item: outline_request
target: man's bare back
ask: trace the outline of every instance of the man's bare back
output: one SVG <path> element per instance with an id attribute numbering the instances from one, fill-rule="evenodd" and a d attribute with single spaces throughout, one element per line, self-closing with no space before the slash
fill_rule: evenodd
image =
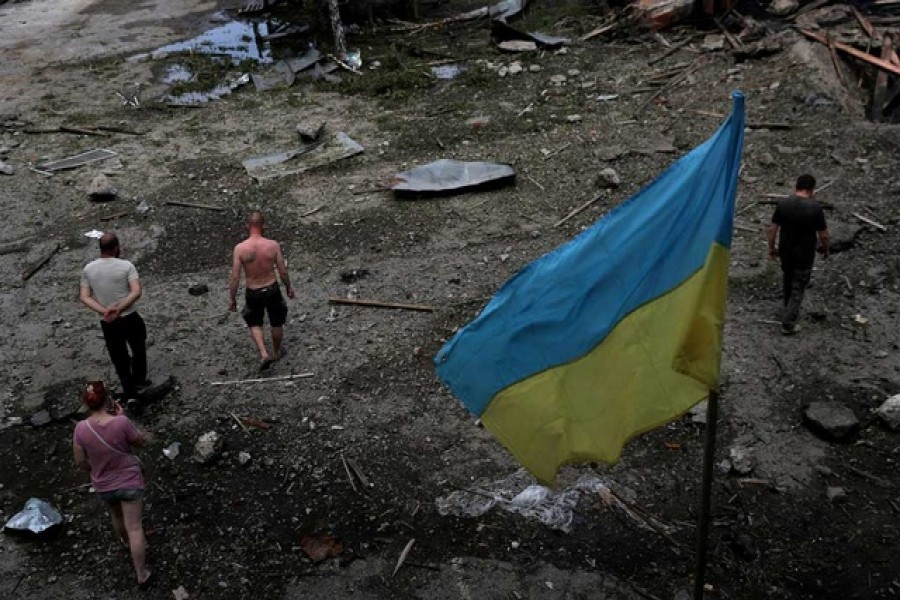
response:
<path id="1" fill-rule="evenodd" d="M 240 262 L 243 269 L 247 288 L 256 289 L 270 285 L 276 281 L 275 268 L 281 257 L 280 245 L 276 241 L 260 236 L 253 236 L 235 246 L 234 253 L 235 259 Z"/>

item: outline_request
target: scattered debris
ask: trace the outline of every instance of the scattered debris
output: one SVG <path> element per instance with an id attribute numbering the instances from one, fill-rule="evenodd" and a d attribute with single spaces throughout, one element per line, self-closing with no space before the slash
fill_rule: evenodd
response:
<path id="1" fill-rule="evenodd" d="M 896 431 L 900 431 L 900 393 L 888 399 L 875 410 L 876 414 L 892 429 Z"/>
<path id="2" fill-rule="evenodd" d="M 690 16 L 694 10 L 695 2 L 692 0 L 638 0 L 635 6 L 636 13 L 643 18 L 648 21 L 651 27 L 656 30 L 661 30 L 682 20 Z"/>
<path id="3" fill-rule="evenodd" d="M 410 195 L 420 196 L 427 195 L 453 194 L 478 188 L 494 187 L 511 184 L 515 181 L 515 172 L 509 164 L 482 162 L 466 162 L 448 159 L 441 159 L 395 175 L 396 182 L 391 188 L 397 196 L 402 197 Z"/>
<path id="4" fill-rule="evenodd" d="M 245 159 L 242 163 L 249 176 L 259 182 L 301 173 L 354 156 L 364 151 L 363 147 L 353 140 L 345 132 L 336 132 L 335 134 L 315 145 L 303 149 L 283 151 L 273 154 Z"/>
<path id="5" fill-rule="evenodd" d="M 341 452 L 341 460 L 351 486 L 356 493 L 362 493 L 365 489 L 369 487 L 369 482 L 360 469 L 354 461 L 345 457 L 343 452 Z"/>
<path id="6" fill-rule="evenodd" d="M 396 575 L 399 570 L 406 560 L 415 542 L 415 538 L 411 538 L 404 548 L 399 557 L 392 574 L 392 577 Z"/>
<path id="7" fill-rule="evenodd" d="M 812 403 L 805 409 L 803 414 L 805 422 L 815 432 L 827 440 L 832 441 L 845 441 L 859 429 L 859 422 L 851 410 L 843 404 L 833 401 L 818 401 Z"/>
<path id="8" fill-rule="evenodd" d="M 272 382 L 292 380 L 296 379 L 313 377 L 314 373 L 303 373 L 267 378 L 255 378 L 239 380 L 219 381 L 210 382 L 210 385 L 215 386 L 241 384 L 253 383 Z"/>
<path id="9" fill-rule="evenodd" d="M 252 456 L 248 452 L 242 451 L 238 455 L 238 461 L 240 465 L 246 465 L 252 460 Z"/>
<path id="10" fill-rule="evenodd" d="M 26 532 L 37 535 L 46 535 L 50 534 L 63 523 L 63 517 L 52 505 L 38 498 L 30 498 L 25 504 L 23 510 L 16 514 L 5 523 L 5 530 L 20 532 Z"/>
<path id="11" fill-rule="evenodd" d="M 268 423 L 252 417 L 243 416 L 239 418 L 247 425 L 258 429 L 265 430 L 272 428 L 270 427 L 272 426 Z"/>
<path id="12" fill-rule="evenodd" d="M 353 305 L 382 308 L 397 309 L 425 312 L 434 312 L 435 308 L 431 306 L 387 302 L 368 300 L 361 300 L 338 297 L 329 297 L 329 303 L 333 304 Z"/>
<path id="13" fill-rule="evenodd" d="M 332 558 L 340 556 L 344 551 L 344 547 L 335 536 L 320 534 L 315 534 L 311 535 L 303 535 L 300 540 L 300 546 L 304 553 L 315 563 L 320 562 L 328 558 Z"/>
<path id="14" fill-rule="evenodd" d="M 491 37 L 497 44 L 499 49 L 510 51 L 526 51 L 524 50 L 511 50 L 517 46 L 510 46 L 506 44 L 517 42 L 529 44 L 531 46 L 521 46 L 529 50 L 555 50 L 572 42 L 567 38 L 548 35 L 538 32 L 523 32 L 512 27 L 503 22 L 496 20 L 492 22 L 491 31 Z"/>
<path id="15" fill-rule="evenodd" d="M 195 445 L 194 452 L 194 460 L 201 464 L 206 464 L 217 458 L 221 453 L 224 447 L 224 440 L 216 431 L 210 431 L 200 436 Z"/>
<path id="16" fill-rule="evenodd" d="M 71 169 L 95 162 L 104 160 L 118 156 L 115 152 L 105 149 L 96 149 L 63 159 L 42 163 L 35 166 L 41 171 L 51 173 L 58 171 Z"/>
<path id="17" fill-rule="evenodd" d="M 209 291 L 208 285 L 204 284 L 193 284 L 188 289 L 188 293 L 193 296 L 199 296 L 207 294 Z"/>
<path id="18" fill-rule="evenodd" d="M 88 189 L 88 195 L 91 200 L 95 202 L 104 202 L 114 200 L 118 193 L 117 189 L 113 187 L 107 176 L 101 173 L 94 177 Z"/>
<path id="19" fill-rule="evenodd" d="M 180 453 L 181 443 L 176 441 L 172 443 L 168 446 L 162 450 L 163 455 L 170 460 L 173 461 L 177 458 Z"/>
<path id="20" fill-rule="evenodd" d="M 593 494 L 606 487 L 602 480 L 594 476 L 583 476 L 571 487 L 558 491 L 535 484 L 534 479 L 522 468 L 507 477 L 494 482 L 482 481 L 473 488 L 455 491 L 445 496 L 437 498 L 435 502 L 438 512 L 442 516 L 451 515 L 470 518 L 480 517 L 496 506 L 508 511 L 520 514 L 527 518 L 536 520 L 549 527 L 569 533 L 572 528 L 575 508 L 582 497 L 587 494 Z"/>

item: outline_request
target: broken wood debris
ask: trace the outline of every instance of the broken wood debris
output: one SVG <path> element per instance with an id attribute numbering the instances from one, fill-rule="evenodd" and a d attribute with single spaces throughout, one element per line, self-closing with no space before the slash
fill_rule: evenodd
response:
<path id="1" fill-rule="evenodd" d="M 22 273 L 22 277 L 23 281 L 27 281 L 50 261 L 55 254 L 60 251 L 62 247 L 62 243 L 56 243 L 51 251 L 39 261 Z"/>
<path id="2" fill-rule="evenodd" d="M 268 423 L 255 418 L 254 417 L 242 416 L 241 419 L 246 425 L 259 429 L 266 430 L 272 428 L 271 424 Z"/>
<path id="3" fill-rule="evenodd" d="M 887 71 L 896 75 L 900 75 L 900 66 L 883 59 L 875 57 L 850 45 L 837 41 L 832 41 L 834 48 L 855 57 L 881 69 Z M 828 46 L 829 42 L 828 38 L 823 34 L 804 29 L 799 29 L 799 32 L 809 38 Z"/>
<path id="4" fill-rule="evenodd" d="M 435 312 L 435 308 L 431 306 L 399 303 L 377 301 L 371 300 L 360 300 L 337 297 L 330 297 L 328 300 L 330 304 L 336 304 L 362 306 L 382 308 L 407 310 L 423 312 Z"/>
<path id="5" fill-rule="evenodd" d="M 851 215 L 863 222 L 867 224 L 872 226 L 881 231 L 887 231 L 887 228 L 883 225 L 867 217 L 856 212 L 851 212 Z"/>
<path id="6" fill-rule="evenodd" d="M 211 205 L 179 201 L 174 200 L 170 200 L 165 202 L 166 205 L 201 209 L 217 211 L 225 211 L 225 208 Z"/>
<path id="7" fill-rule="evenodd" d="M 297 379 L 313 377 L 315 373 L 307 372 L 305 373 L 296 374 L 267 378 L 255 378 L 238 380 L 216 381 L 210 382 L 210 385 L 214 386 L 231 385 L 257 383 L 287 381 Z"/>
<path id="8" fill-rule="evenodd" d="M 242 420 L 237 417 L 233 412 L 228 413 L 232 418 L 248 436 L 251 435 L 249 430 Z"/>
<path id="9" fill-rule="evenodd" d="M 399 570 L 406 560 L 415 542 L 415 538 L 411 538 L 404 548 L 399 557 L 392 574 L 393 578 Z"/>
<path id="10" fill-rule="evenodd" d="M 565 217 L 554 224 L 554 227 L 558 227 L 562 225 L 578 214 L 580 213 L 598 201 L 603 198 L 604 194 L 602 193 L 589 200 L 580 206 L 574 209 Z"/>
<path id="11" fill-rule="evenodd" d="M 101 216 L 99 220 L 105 222 L 115 220 L 129 215 L 132 213 L 129 211 L 123 211 L 115 213 L 109 215 Z"/>

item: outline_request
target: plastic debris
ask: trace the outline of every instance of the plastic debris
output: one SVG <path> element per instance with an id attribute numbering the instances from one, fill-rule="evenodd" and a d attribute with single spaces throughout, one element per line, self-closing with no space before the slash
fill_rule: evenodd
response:
<path id="1" fill-rule="evenodd" d="M 181 444 L 177 441 L 172 443 L 167 447 L 162 450 L 163 455 L 170 460 L 174 461 L 180 453 Z"/>
<path id="2" fill-rule="evenodd" d="M 87 232 L 83 235 L 86 237 L 94 239 L 99 239 L 105 234 L 102 231 L 95 229 L 92 230 Z"/>
<path id="3" fill-rule="evenodd" d="M 489 14 L 492 19 L 503 22 L 512 17 L 516 16 L 524 10 L 526 4 L 526 0 L 502 0 L 489 8 Z"/>
<path id="4" fill-rule="evenodd" d="M 515 172 L 510 165 L 498 163 L 478 162 L 465 162 L 447 159 L 442 159 L 395 175 L 396 182 L 391 188 L 398 196 L 409 195 L 431 195 L 459 193 L 476 187 L 498 186 L 513 183 L 515 179 Z"/>
<path id="5" fill-rule="evenodd" d="M 465 66 L 457 64 L 447 64 L 443 65 L 433 66 L 431 69 L 432 75 L 439 80 L 451 80 L 455 78 L 460 74 L 465 71 Z"/>
<path id="6" fill-rule="evenodd" d="M 38 498 L 31 498 L 26 502 L 23 510 L 9 519 L 5 525 L 5 529 L 14 531 L 27 532 L 35 534 L 42 534 L 62 524 L 64 518 L 55 508 L 48 503 Z"/>
<path id="7" fill-rule="evenodd" d="M 557 491 L 535 484 L 534 480 L 523 468 L 504 479 L 476 487 L 471 490 L 462 490 L 453 492 L 436 500 L 437 511 L 443 516 L 452 515 L 472 518 L 481 516 L 496 506 L 508 511 L 536 520 L 547 526 L 567 533 L 571 531 L 574 518 L 574 513 L 580 499 L 586 494 L 595 494 L 607 486 L 596 476 L 583 476 L 572 486 L 561 491 Z"/>
<path id="8" fill-rule="evenodd" d="M 347 64 L 350 67 L 355 70 L 359 70 L 363 64 L 361 56 L 361 52 L 358 50 L 351 50 L 346 53 L 343 57 L 343 62 Z"/>
<path id="9" fill-rule="evenodd" d="M 262 156 L 245 159 L 242 163 L 248 174 L 257 181 L 269 180 L 303 172 L 351 157 L 364 151 L 363 147 L 352 139 L 344 132 L 337 132 L 320 143 L 295 150 L 290 150 Z"/>
<path id="10" fill-rule="evenodd" d="M 37 170 L 47 172 L 52 172 L 70 169 L 117 156 L 115 152 L 105 149 L 96 149 L 59 160 L 46 162 L 36 165 Z"/>

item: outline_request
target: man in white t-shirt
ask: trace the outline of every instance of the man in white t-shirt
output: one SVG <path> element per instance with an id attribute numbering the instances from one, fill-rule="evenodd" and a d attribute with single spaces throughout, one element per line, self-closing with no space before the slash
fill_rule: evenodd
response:
<path id="1" fill-rule="evenodd" d="M 141 296 L 142 288 L 137 270 L 131 262 L 119 258 L 120 254 L 119 242 L 115 234 L 107 233 L 100 238 L 99 243 L 101 256 L 87 265 L 83 270 L 80 287 L 80 301 L 102 316 L 101 325 L 107 349 L 122 386 L 122 394 L 125 399 L 135 398 L 139 390 L 151 384 L 147 379 L 146 334 L 145 323 L 136 310 L 134 305 Z"/>

